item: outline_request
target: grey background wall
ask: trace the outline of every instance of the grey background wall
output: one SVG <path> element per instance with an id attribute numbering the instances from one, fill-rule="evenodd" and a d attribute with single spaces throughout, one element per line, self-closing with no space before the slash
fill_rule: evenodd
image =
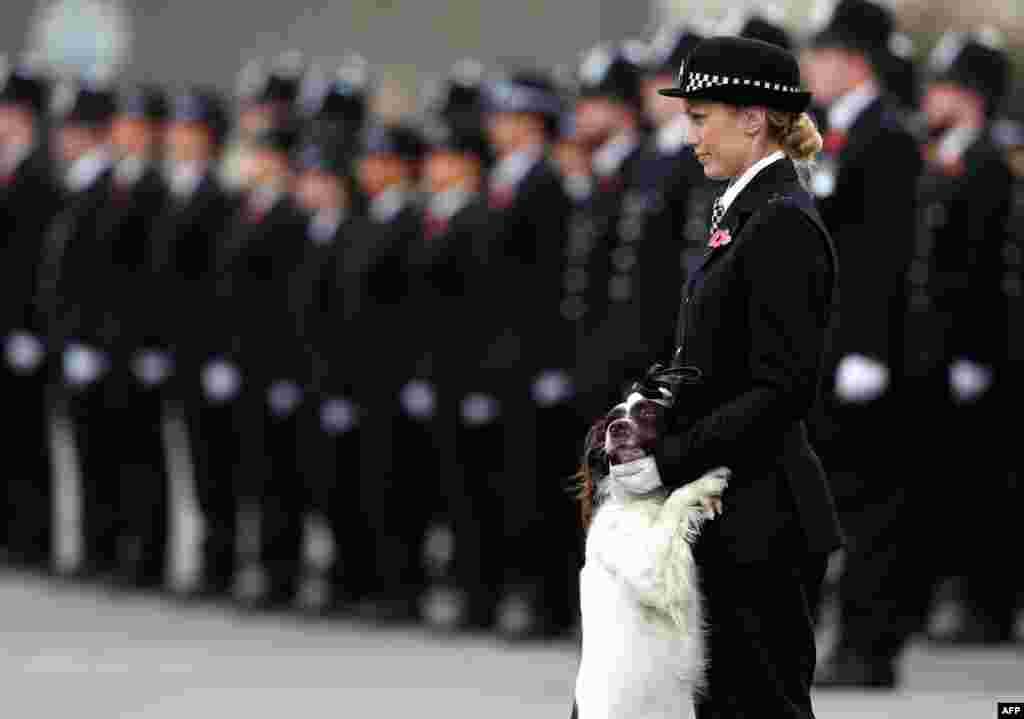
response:
<path id="1" fill-rule="evenodd" d="M 253 57 L 270 56 L 290 48 L 299 48 L 330 66 L 347 50 L 355 50 L 407 87 L 422 81 L 425 75 L 441 72 L 461 57 L 473 55 L 490 67 L 522 63 L 551 66 L 557 63 L 573 63 L 579 53 L 598 41 L 609 41 L 647 32 L 651 13 L 649 0 L 297 0 L 123 0 L 130 15 L 134 34 L 131 63 L 123 75 L 127 79 L 179 83 L 203 80 L 231 90 L 240 66 Z M 40 3 L 36 0 L 3 0 L 0 15 L 0 50 L 15 54 L 23 50 L 30 19 Z"/>

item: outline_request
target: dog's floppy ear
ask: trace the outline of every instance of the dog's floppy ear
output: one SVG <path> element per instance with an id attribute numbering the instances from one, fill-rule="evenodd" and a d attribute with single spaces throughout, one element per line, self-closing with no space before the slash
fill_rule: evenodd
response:
<path id="1" fill-rule="evenodd" d="M 594 423 L 588 432 L 584 444 L 584 449 L 580 469 L 574 477 L 576 498 L 580 505 L 580 520 L 584 531 L 588 528 L 592 517 L 594 497 L 594 489 L 596 482 L 608 474 L 609 470 L 608 458 L 604 448 L 605 436 L 608 424 L 608 417 L 603 417 Z"/>

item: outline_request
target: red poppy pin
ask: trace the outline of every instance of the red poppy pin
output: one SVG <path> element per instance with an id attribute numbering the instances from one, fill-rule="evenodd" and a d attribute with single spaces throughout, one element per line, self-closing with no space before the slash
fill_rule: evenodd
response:
<path id="1" fill-rule="evenodd" d="M 729 244 L 732 240 L 730 232 L 724 229 L 718 229 L 711 236 L 708 243 L 709 248 L 714 249 Z"/>

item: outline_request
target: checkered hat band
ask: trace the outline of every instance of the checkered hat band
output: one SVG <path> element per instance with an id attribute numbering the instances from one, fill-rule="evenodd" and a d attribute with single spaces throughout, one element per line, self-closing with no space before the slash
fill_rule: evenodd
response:
<path id="1" fill-rule="evenodd" d="M 797 93 L 802 92 L 800 87 L 760 80 L 700 73 L 689 73 L 684 91 L 689 93 L 712 87 L 723 86 L 749 86 L 787 93 Z"/>

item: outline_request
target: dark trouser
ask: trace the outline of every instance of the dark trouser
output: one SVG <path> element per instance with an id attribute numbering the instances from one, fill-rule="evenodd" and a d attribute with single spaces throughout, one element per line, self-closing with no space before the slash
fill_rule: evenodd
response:
<path id="1" fill-rule="evenodd" d="M 309 490 L 314 508 L 322 515 L 333 535 L 335 551 L 330 573 L 332 596 L 335 600 L 358 601 L 366 595 L 375 573 L 374 536 L 365 510 L 360 479 L 360 459 L 361 431 L 357 425 L 343 432 L 328 431 L 321 425 L 318 407 L 308 412 L 309 429 L 303 435 L 308 438 L 308 451 L 304 459 Z"/>
<path id="2" fill-rule="evenodd" d="M 0 390 L 4 399 L 4 411 L 9 420 L 5 424 L 5 461 L 10 468 L 0 486 L 0 546 L 6 545 L 13 560 L 40 567 L 49 565 L 51 558 L 53 519 L 53 486 L 50 441 L 50 418 L 47 394 L 47 378 L 43 367 L 30 375 L 13 374 L 5 365 L 0 371 Z"/>
<path id="3" fill-rule="evenodd" d="M 143 393 L 127 374 L 114 371 L 89 387 L 73 392 L 68 405 L 79 457 L 82 514 L 81 518 L 84 568 L 88 571 L 108 572 L 116 569 L 136 574 L 149 572 L 150 578 L 163 576 L 167 538 L 167 474 L 162 432 L 162 403 L 158 393 Z"/>
<path id="4" fill-rule="evenodd" d="M 211 590 L 230 591 L 238 566 L 237 543 L 242 473 L 243 439 L 241 429 L 247 413 L 239 399 L 225 403 L 211 403 L 196 392 L 186 402 L 185 411 L 192 454 L 195 496 L 204 523 L 204 537 L 201 549 L 202 582 Z"/>
<path id="5" fill-rule="evenodd" d="M 579 422 L 569 406 L 540 407 L 533 401 L 528 381 L 518 385 L 509 385 L 501 401 L 504 432 L 503 472 L 492 476 L 500 482 L 493 488 L 502 506 L 504 526 L 498 553 L 504 567 L 503 592 L 524 594 L 542 614 L 542 620 L 553 631 L 570 627 L 577 613 L 575 574 L 578 569 L 575 508 L 570 490 L 580 438 L 575 436 Z"/>
<path id="6" fill-rule="evenodd" d="M 502 554 L 503 508 L 495 491 L 501 480 L 504 439 L 504 429 L 499 415 L 486 421 L 473 420 L 464 413 L 460 402 L 458 422 L 453 440 L 454 466 L 452 472 L 442 472 L 441 488 L 454 538 L 453 554 L 449 580 L 466 594 L 470 622 L 478 626 L 488 626 L 493 620 L 493 612 L 500 586 L 504 558 Z"/>
<path id="7" fill-rule="evenodd" d="M 376 574 L 370 596 L 376 599 L 414 603 L 418 600 L 425 580 L 421 558 L 422 542 L 432 507 L 424 507 L 423 500 L 437 483 L 437 463 L 428 429 L 402 413 L 399 401 L 400 384 L 385 380 L 366 388 L 373 392 L 359 398 L 363 413 L 360 455 L 360 494 L 365 500 L 365 511 L 374 536 L 373 546 L 364 549 L 375 553 Z"/>
<path id="8" fill-rule="evenodd" d="M 816 660 L 816 654 L 811 605 L 824 577 L 828 558 L 809 554 L 801 559 L 788 556 L 779 561 L 742 565 L 728 565 L 713 561 L 702 564 L 700 570 L 708 627 L 708 664 L 706 692 L 695 701 L 697 719 L 752 719 L 756 717 L 813 718 L 810 693 Z"/>
<path id="9" fill-rule="evenodd" d="M 951 498 L 956 474 L 951 462 L 958 445 L 944 378 L 906 380 L 898 392 L 899 405 L 891 396 L 873 406 L 849 408 L 841 413 L 845 453 L 833 458 L 831 481 L 847 543 L 839 589 L 839 622 L 838 651 L 878 661 L 893 661 L 911 636 L 923 626 L 941 562 L 948 561 L 941 546 L 948 534 L 942 513 L 934 513 L 945 495 L 949 503 L 946 514 L 960 501 Z M 922 520 L 923 516 L 939 522 L 933 531 Z"/>
<path id="10" fill-rule="evenodd" d="M 300 412 L 296 411 L 285 416 L 275 416 L 264 406 L 261 439 L 266 458 L 263 471 L 254 477 L 259 484 L 253 487 L 260 506 L 260 561 L 267 576 L 268 591 L 272 596 L 290 599 L 296 594 L 303 571 L 304 514 L 309 506 L 307 488 L 299 450 Z"/>
<path id="11" fill-rule="evenodd" d="M 169 526 L 169 474 L 163 433 L 164 415 L 164 402 L 160 391 L 129 385 L 125 389 L 124 400 L 119 410 L 124 420 L 119 429 L 123 452 L 121 466 L 121 505 L 125 513 L 123 525 L 126 538 L 122 557 L 134 578 L 144 583 L 158 584 L 164 581 L 168 554 Z"/>

